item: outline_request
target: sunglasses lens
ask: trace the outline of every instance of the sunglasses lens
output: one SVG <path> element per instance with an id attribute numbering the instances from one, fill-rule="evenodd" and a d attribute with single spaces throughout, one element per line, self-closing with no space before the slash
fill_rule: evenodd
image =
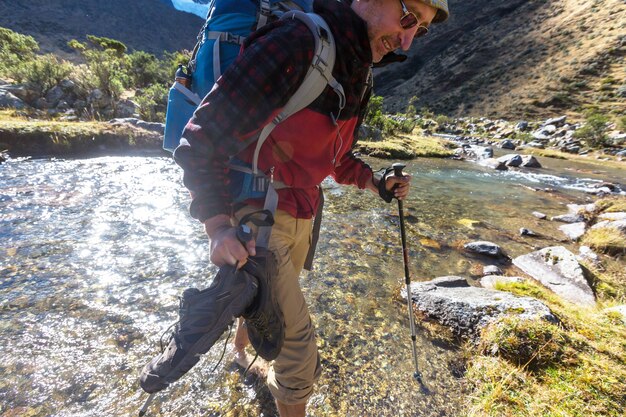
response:
<path id="1" fill-rule="evenodd" d="M 415 38 L 421 37 L 427 34 L 428 33 L 428 29 L 427 28 L 423 26 L 419 26 L 414 37 Z"/>
<path id="2" fill-rule="evenodd" d="M 403 29 L 410 29 L 414 27 L 418 24 L 418 21 L 416 17 L 413 13 L 408 13 L 401 17 L 400 23 Z"/>

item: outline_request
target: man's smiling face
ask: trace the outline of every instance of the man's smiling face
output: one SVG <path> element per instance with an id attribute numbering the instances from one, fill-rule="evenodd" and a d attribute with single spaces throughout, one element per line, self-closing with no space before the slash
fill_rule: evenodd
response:
<path id="1" fill-rule="evenodd" d="M 356 13 L 367 22 L 368 33 L 372 54 L 373 62 L 378 62 L 389 52 L 400 48 L 408 50 L 416 34 L 421 30 L 420 26 L 428 27 L 435 16 L 437 9 L 429 5 L 422 3 L 417 0 L 376 0 L 353 0 L 352 7 Z M 410 28 L 402 28 L 401 19 L 404 14 L 403 3 L 408 11 L 413 13 L 417 18 L 418 24 Z"/>

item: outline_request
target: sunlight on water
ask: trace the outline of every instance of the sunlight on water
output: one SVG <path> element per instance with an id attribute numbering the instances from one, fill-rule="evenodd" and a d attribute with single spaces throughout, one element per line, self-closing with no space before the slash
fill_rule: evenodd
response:
<path id="1" fill-rule="evenodd" d="M 181 184 L 181 171 L 167 158 L 110 157 L 81 160 L 12 160 L 0 166 L 0 277 L 0 414 L 8 416 L 134 416 L 146 396 L 140 392 L 136 378 L 142 366 L 157 352 L 160 336 L 177 319 L 178 297 L 186 287 L 208 287 L 217 269 L 208 262 L 208 245 L 201 226 L 187 215 L 188 194 Z M 310 406 L 310 416 L 462 416 L 459 358 L 455 349 L 418 334 L 419 365 L 432 395 L 423 395 L 412 378 L 413 367 L 406 305 L 397 297 L 404 280 L 396 204 L 385 204 L 371 194 L 325 181 L 327 203 L 314 271 L 303 275 L 302 285 L 317 327 L 324 372 Z M 553 238 L 534 240 L 519 236 L 520 226 L 548 236 L 560 237 L 556 224 L 534 218 L 530 213 L 536 209 L 550 215 L 563 214 L 567 203 L 588 201 L 586 196 L 576 191 L 600 180 L 595 176 L 562 169 L 495 173 L 470 163 L 426 159 L 410 163 L 406 171 L 414 175 L 412 197 L 405 203 L 411 274 L 415 281 L 456 274 L 472 278 L 471 272 L 487 261 L 463 255 L 457 248 L 469 240 L 490 240 L 501 245 L 512 257 L 556 242 Z M 215 372 L 211 372 L 223 349 L 223 341 L 181 380 L 155 399 L 150 416 L 274 416 L 276 411 L 266 385 L 247 377 L 233 364 L 230 348 Z M 374 166 L 387 163 L 372 160 Z"/>

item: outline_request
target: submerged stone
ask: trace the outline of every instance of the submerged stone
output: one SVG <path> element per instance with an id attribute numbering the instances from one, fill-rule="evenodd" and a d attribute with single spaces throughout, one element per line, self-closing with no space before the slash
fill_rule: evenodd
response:
<path id="1" fill-rule="evenodd" d="M 464 249 L 470 252 L 478 254 L 483 255 L 494 257 L 503 257 L 505 256 L 501 248 L 496 244 L 491 242 L 485 241 L 474 241 L 476 242 L 471 242 L 464 245 Z"/>

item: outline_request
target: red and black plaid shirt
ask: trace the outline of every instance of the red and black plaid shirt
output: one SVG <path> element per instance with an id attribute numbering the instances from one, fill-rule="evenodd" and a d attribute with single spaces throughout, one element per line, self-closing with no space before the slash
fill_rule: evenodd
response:
<path id="1" fill-rule="evenodd" d="M 297 89 L 308 71 L 314 52 L 314 38 L 309 29 L 299 19 L 274 22 L 256 32 L 246 41 L 242 52 L 217 82 L 217 86 L 207 95 L 182 134 L 185 140 L 175 151 L 175 160 L 184 170 L 184 184 L 192 192 L 191 215 L 201 221 L 219 214 L 231 214 L 232 198 L 229 192 L 227 163 L 230 156 L 237 155 L 242 159 L 249 160 L 255 144 L 243 150 L 245 140 L 257 134 L 278 113 Z M 339 115 L 338 125 L 333 125 L 330 114 L 338 115 L 338 98 L 330 86 L 307 108 L 295 114 L 276 127 L 262 148 L 259 163 L 260 170 L 275 168 L 275 178 L 293 188 L 279 189 L 279 207 L 299 218 L 309 218 L 314 215 L 318 197 L 317 186 L 326 176 L 331 175 L 340 183 L 351 184 L 364 188 L 372 175 L 371 168 L 352 154 L 355 130 L 358 126 L 369 96 L 368 79 L 372 58 L 365 22 L 351 10 L 349 3 L 336 0 L 316 0 L 314 10 L 324 18 L 334 35 L 337 53 L 333 75 L 343 87 L 346 95 L 346 105 Z"/>

